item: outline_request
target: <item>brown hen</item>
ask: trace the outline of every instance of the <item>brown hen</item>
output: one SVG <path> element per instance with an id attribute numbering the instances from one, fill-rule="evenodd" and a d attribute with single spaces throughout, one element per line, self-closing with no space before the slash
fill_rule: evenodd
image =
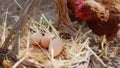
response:
<path id="1" fill-rule="evenodd" d="M 80 9 L 78 9 L 78 11 L 79 17 L 82 18 L 86 20 L 87 24 L 89 27 L 90 28 L 92 29 L 92 32 L 99 36 L 101 36 L 105 35 L 108 42 L 109 41 L 113 40 L 113 38 L 117 36 L 117 31 L 118 33 L 119 28 L 118 24 L 120 23 L 120 7 L 119 3 L 120 4 L 119 0 L 96 0 L 98 1 L 91 0 L 87 0 L 87 2 L 86 0 Z"/>
<path id="2" fill-rule="evenodd" d="M 94 33 L 99 36 L 104 36 L 106 40 L 103 41 L 101 45 L 102 45 L 102 48 L 104 50 L 105 50 L 105 55 L 107 55 L 107 49 L 109 44 L 108 44 L 109 42 L 107 41 L 110 41 L 114 39 L 117 35 L 117 33 L 120 27 L 119 25 L 120 23 L 120 0 L 95 0 L 97 1 L 93 0 L 88 0 L 84 1 L 84 3 L 79 9 L 78 7 L 77 13 L 78 11 L 79 18 L 81 18 L 85 20 L 88 26 L 92 31 Z M 106 45 L 105 49 L 104 47 L 103 46 Z M 103 43 L 104 41 L 104 45 Z"/>
<path id="3" fill-rule="evenodd" d="M 64 21 L 64 24 L 66 24 L 71 27 L 72 25 L 69 20 L 68 18 L 68 14 L 69 16 L 71 21 L 77 21 L 76 20 L 78 21 L 82 19 L 84 19 L 86 22 L 89 28 L 92 29 L 92 32 L 99 36 L 103 36 L 104 35 L 106 36 L 106 40 L 109 41 L 113 40 L 113 38 L 115 38 L 119 29 L 118 23 L 119 25 L 120 21 L 120 0 L 56 0 L 58 4 L 57 3 L 59 10 L 58 8 L 59 16 L 59 20 Z M 65 20 L 67 20 L 70 22 L 68 22 Z M 58 24 L 60 24 L 59 21 Z"/>

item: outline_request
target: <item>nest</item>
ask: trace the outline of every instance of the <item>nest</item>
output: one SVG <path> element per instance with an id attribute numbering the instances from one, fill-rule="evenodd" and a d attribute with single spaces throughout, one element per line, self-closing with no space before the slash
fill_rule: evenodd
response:
<path id="1" fill-rule="evenodd" d="M 29 65 L 27 66 L 31 68 L 34 67 L 39 68 L 43 67 L 48 68 L 72 68 L 77 67 L 84 68 L 88 68 L 90 63 L 90 59 L 91 55 L 94 55 L 104 66 L 105 64 L 103 62 L 89 46 L 89 37 L 87 37 L 87 34 L 91 33 L 89 32 L 91 31 L 84 33 L 83 33 L 81 29 L 82 27 L 79 28 L 79 31 L 78 31 L 76 36 L 70 39 L 65 39 L 61 38 L 61 35 L 60 37 L 59 33 L 54 27 L 51 23 L 52 23 L 52 21 L 48 21 L 44 15 L 42 14 L 41 20 L 38 22 L 34 20 L 32 20 L 28 30 L 25 30 L 25 32 L 22 38 L 18 38 L 20 39 L 20 46 L 18 58 L 20 59 L 15 63 L 14 64 L 10 64 L 11 60 L 7 60 L 5 59 L 3 63 L 3 67 L 4 66 L 8 65 L 6 66 L 10 67 L 12 66 L 14 68 L 21 65 L 22 63 L 24 68 L 24 64 Z M 35 46 L 30 44 L 30 35 L 34 32 L 35 32 L 38 31 L 42 33 L 43 34 L 47 33 L 50 34 L 52 33 L 53 34 L 57 36 L 62 39 L 64 46 L 62 51 L 59 55 L 55 57 L 51 56 L 51 55 L 48 51 L 48 50 L 41 47 L 35 47 Z M 7 30 L 7 29 L 8 28 L 4 29 Z M 11 44 L 10 48 L 12 46 Z"/>

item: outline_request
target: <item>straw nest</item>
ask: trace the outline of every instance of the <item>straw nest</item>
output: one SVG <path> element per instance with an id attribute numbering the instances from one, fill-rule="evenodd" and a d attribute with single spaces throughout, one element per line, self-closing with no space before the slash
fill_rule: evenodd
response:
<path id="1" fill-rule="evenodd" d="M 94 55 L 97 59 L 98 60 L 105 66 L 107 66 L 104 63 L 96 54 L 89 46 L 89 37 L 87 37 L 87 34 L 91 33 L 90 32 L 90 31 L 83 33 L 81 29 L 83 27 L 80 27 L 75 37 L 74 37 L 70 39 L 64 39 L 59 36 L 59 32 L 56 30 L 52 24 L 53 22 L 46 19 L 46 18 L 43 14 L 42 16 L 39 22 L 38 22 L 34 20 L 32 20 L 28 30 L 27 28 L 25 31 L 25 33 L 22 38 L 21 37 L 19 42 L 20 44 L 19 54 L 18 57 L 20 60 L 11 66 L 14 68 L 16 67 L 24 61 L 34 67 L 41 68 L 41 67 L 50 68 L 75 68 L 73 67 L 78 68 L 88 68 L 90 63 L 90 59 L 91 55 Z M 33 32 L 35 32 L 38 31 L 42 33 L 43 34 L 47 33 L 48 34 L 53 34 L 61 39 L 63 44 L 64 45 L 62 50 L 58 56 L 54 57 L 53 57 L 51 53 L 49 53 L 48 49 L 46 49 L 40 46 L 39 47 L 35 47 L 35 46 L 30 44 L 30 37 Z M 8 30 L 6 26 L 6 29 L 4 25 L 3 34 L 1 34 L 1 43 L 5 40 L 5 36 L 8 32 L 6 31 Z M 9 66 L 10 64 L 7 61 L 7 63 Z M 6 64 L 6 62 L 4 63 Z M 33 67 L 29 67 L 31 68 Z"/>

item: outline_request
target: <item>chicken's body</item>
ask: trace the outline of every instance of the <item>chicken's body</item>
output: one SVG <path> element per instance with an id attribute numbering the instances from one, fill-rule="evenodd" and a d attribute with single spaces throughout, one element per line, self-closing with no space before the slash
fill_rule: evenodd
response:
<path id="1" fill-rule="evenodd" d="M 99 36 L 107 35 L 106 36 L 107 41 L 109 41 L 113 40 L 114 36 L 115 38 L 119 29 L 118 24 L 119 22 L 117 21 L 120 21 L 119 19 L 120 18 L 111 14 L 107 22 L 101 21 L 100 21 L 98 17 L 97 19 L 93 18 L 96 20 L 89 20 L 86 22 L 90 22 L 86 24 L 90 27 L 89 28 L 93 29 L 92 30 L 92 32 Z"/>
<path id="2" fill-rule="evenodd" d="M 66 2 L 67 7 L 69 16 L 72 22 L 73 21 L 78 21 L 82 19 L 84 19 L 86 22 L 88 26 L 92 31 L 94 33 L 99 36 L 101 36 L 105 35 L 108 42 L 109 41 L 113 40 L 114 36 L 115 38 L 119 29 L 118 23 L 119 25 L 120 23 L 120 0 L 65 0 Z"/>
<path id="3" fill-rule="evenodd" d="M 101 36 L 105 35 L 107 40 L 108 41 L 114 40 L 112 39 L 117 36 L 117 31 L 118 33 L 119 28 L 118 24 L 120 23 L 120 5 L 119 5 L 120 3 L 116 0 L 110 1 L 112 0 L 100 0 L 97 2 L 93 0 L 87 0 L 78 11 L 81 11 L 77 13 L 81 14 L 80 15 L 80 18 L 84 18 L 86 21 L 86 22 L 90 29 L 92 29 L 92 32 L 99 36 Z M 87 15 L 89 16 L 86 16 Z"/>
<path id="4" fill-rule="evenodd" d="M 101 44 L 103 52 L 101 52 L 100 56 L 105 55 L 108 61 L 109 59 L 107 57 L 107 51 L 109 43 L 109 41 L 113 40 L 117 35 L 118 30 L 119 32 L 120 25 L 119 27 L 120 21 L 120 0 L 84 0 L 84 2 L 82 6 L 77 9 L 77 13 L 79 14 L 79 18 L 81 18 L 85 20 L 88 26 L 92 31 L 95 34 L 100 37 L 104 37 L 106 39 L 104 40 L 103 38 L 103 42 L 102 40 Z M 104 46 L 105 44 L 105 48 Z"/>

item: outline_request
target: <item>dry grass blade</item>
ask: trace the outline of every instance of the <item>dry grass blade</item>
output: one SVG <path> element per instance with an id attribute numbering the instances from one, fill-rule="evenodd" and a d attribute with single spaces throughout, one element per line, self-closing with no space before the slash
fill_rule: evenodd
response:
<path id="1" fill-rule="evenodd" d="M 101 63 L 102 63 L 104 67 L 108 67 L 107 66 L 102 60 L 102 58 L 101 60 L 97 54 L 96 56 L 96 53 L 88 46 L 85 47 L 98 59 Z"/>
<path id="2" fill-rule="evenodd" d="M 54 27 L 53 28 L 53 24 L 52 26 L 51 24 L 44 15 L 43 13 L 42 16 L 52 29 L 57 37 L 59 38 L 58 33 Z"/>

